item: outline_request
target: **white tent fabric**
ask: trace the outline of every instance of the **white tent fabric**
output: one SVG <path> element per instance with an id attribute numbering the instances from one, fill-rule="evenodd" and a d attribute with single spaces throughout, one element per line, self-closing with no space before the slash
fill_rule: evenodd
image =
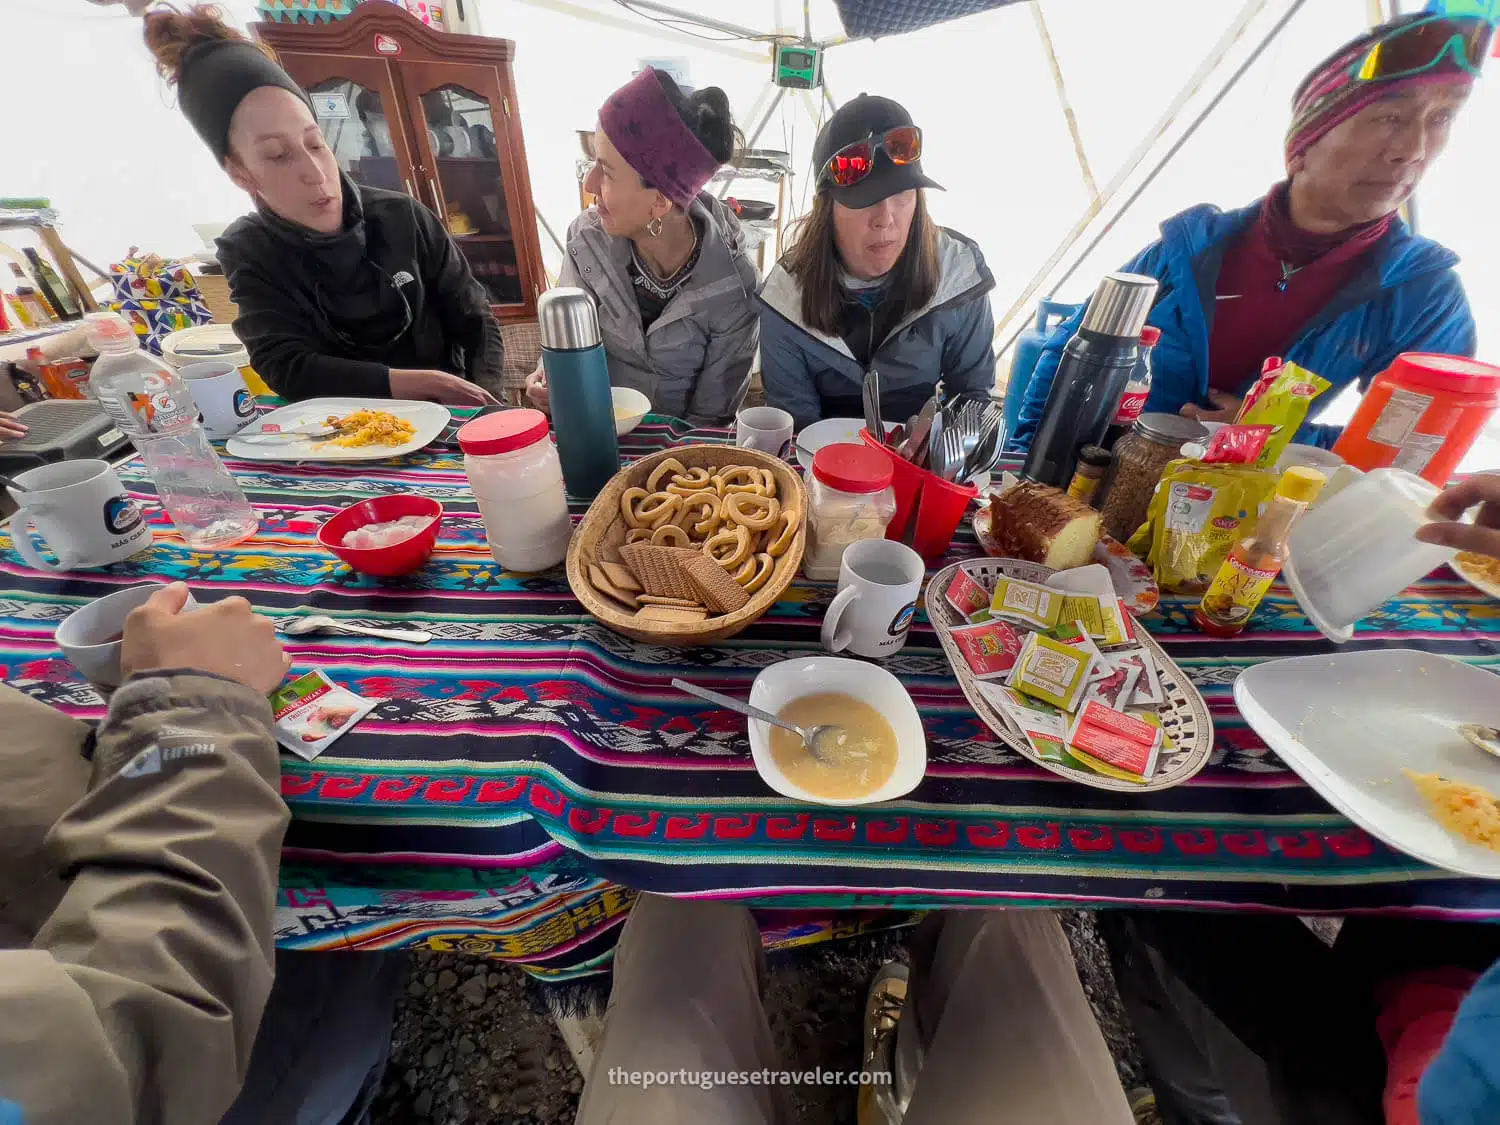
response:
<path id="1" fill-rule="evenodd" d="M 229 220 L 247 206 L 181 118 L 151 67 L 134 17 L 80 0 L 6 0 L 0 7 L 0 96 L 8 117 L 4 193 L 49 195 L 61 211 L 70 243 L 97 262 L 117 257 L 132 243 L 171 255 L 198 246 L 191 223 Z M 926 133 L 926 170 L 949 189 L 931 200 L 939 220 L 977 239 L 998 278 L 994 305 L 1002 318 L 1090 203 L 1031 4 L 1025 2 L 890 39 L 832 46 L 824 62 L 828 89 L 839 102 L 867 90 L 906 103 Z M 534 194 L 539 210 L 560 234 L 577 209 L 575 129 L 590 128 L 600 101 L 648 59 L 677 59 L 693 85 L 720 84 L 746 128 L 766 103 L 770 66 L 764 41 L 722 41 L 721 33 L 655 22 L 615 0 L 477 0 L 483 31 L 517 41 L 515 69 Z M 1258 8 L 1219 69 L 1184 107 L 1152 155 L 1160 154 L 1290 6 L 1292 0 L 1204 4 L 1196 0 L 1042 0 L 1042 9 L 1095 183 L 1109 184 L 1237 18 Z M 1238 207 L 1282 176 L 1281 142 L 1292 89 L 1311 64 L 1367 24 L 1368 0 L 1315 0 L 1306 4 L 1145 194 L 1085 260 L 1058 296 L 1082 300 L 1097 279 L 1151 239 L 1161 218 L 1200 200 Z M 1500 361 L 1500 257 L 1488 189 L 1500 176 L 1500 76 L 1499 71 L 1484 78 L 1454 130 L 1449 150 L 1428 174 L 1420 196 L 1422 229 L 1464 255 L 1462 271 L 1480 322 L 1481 356 Z M 759 140 L 762 146 L 790 150 L 800 173 L 807 169 L 820 99 L 792 94 Z M 791 0 L 744 0 L 732 7 L 736 25 L 802 34 L 804 8 Z M 841 31 L 831 0 L 810 4 L 813 37 L 836 37 Z M 675 0 L 679 8 L 727 20 L 728 7 L 712 0 Z M 220 0 L 241 21 L 255 19 L 251 0 Z M 770 199 L 766 185 L 742 181 L 735 193 Z M 53 44 L 68 42 L 66 74 L 59 74 Z M 794 202 L 805 202 L 809 176 L 794 180 Z M 544 257 L 554 270 L 559 256 L 544 235 Z"/>

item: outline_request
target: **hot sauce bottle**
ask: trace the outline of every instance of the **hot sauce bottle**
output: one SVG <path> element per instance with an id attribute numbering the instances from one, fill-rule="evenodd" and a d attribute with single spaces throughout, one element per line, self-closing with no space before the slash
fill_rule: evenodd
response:
<path id="1" fill-rule="evenodd" d="M 1322 474 L 1310 468 L 1299 466 L 1288 469 L 1281 477 L 1269 506 L 1257 522 L 1253 532 L 1233 546 L 1194 613 L 1194 621 L 1202 631 L 1212 636 L 1225 638 L 1235 636 L 1245 628 L 1270 586 L 1280 573 L 1285 559 L 1289 534 L 1294 522 L 1317 496 L 1327 479 Z"/>

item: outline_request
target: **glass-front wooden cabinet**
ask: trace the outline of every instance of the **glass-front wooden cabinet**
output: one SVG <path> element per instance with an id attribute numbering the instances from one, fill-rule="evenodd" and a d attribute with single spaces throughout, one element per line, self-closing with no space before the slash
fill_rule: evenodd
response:
<path id="1" fill-rule="evenodd" d="M 273 47 L 286 70 L 307 90 L 328 143 L 345 174 L 359 184 L 409 193 L 439 215 L 488 294 L 498 320 L 534 320 L 536 299 L 546 287 L 511 67 L 515 44 L 508 40 L 435 32 L 392 3 L 362 3 L 348 18 L 329 24 L 261 23 L 254 30 L 260 39 Z"/>

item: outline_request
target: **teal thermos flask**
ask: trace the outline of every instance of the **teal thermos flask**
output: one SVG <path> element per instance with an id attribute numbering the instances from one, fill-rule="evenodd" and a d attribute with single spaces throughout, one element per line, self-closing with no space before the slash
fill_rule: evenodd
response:
<path id="1" fill-rule="evenodd" d="M 606 354 L 601 339 L 596 306 L 591 295 L 578 287 L 556 287 L 542 294 L 537 305 L 544 368 L 556 441 L 567 492 L 577 497 L 592 500 L 621 468 Z"/>

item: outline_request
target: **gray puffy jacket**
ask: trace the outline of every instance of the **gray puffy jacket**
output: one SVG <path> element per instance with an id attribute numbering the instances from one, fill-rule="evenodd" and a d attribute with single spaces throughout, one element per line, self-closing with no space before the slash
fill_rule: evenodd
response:
<path id="1" fill-rule="evenodd" d="M 994 323 L 988 295 L 995 283 L 976 244 L 963 236 L 943 228 L 940 232 L 941 276 L 936 293 L 925 306 L 901 320 L 873 351 L 870 364 L 881 376 L 883 414 L 888 421 L 905 421 L 942 380 L 948 394 L 991 391 L 995 379 Z M 812 330 L 801 318 L 801 285 L 779 263 L 769 274 L 761 290 L 762 372 L 768 402 L 793 414 L 798 430 L 825 416 L 859 416 L 861 387 L 865 372 L 843 339 Z"/>
<path id="2" fill-rule="evenodd" d="M 596 299 L 612 385 L 638 389 L 651 400 L 653 410 L 701 425 L 723 425 L 732 421 L 745 397 L 760 328 L 753 300 L 758 278 L 737 219 L 721 201 L 703 192 L 689 210 L 704 232 L 699 260 L 683 289 L 670 301 L 658 319 L 645 331 L 627 268 L 632 254 L 629 240 L 606 233 L 594 209 L 579 214 L 570 227 L 559 284 L 584 288 Z"/>

